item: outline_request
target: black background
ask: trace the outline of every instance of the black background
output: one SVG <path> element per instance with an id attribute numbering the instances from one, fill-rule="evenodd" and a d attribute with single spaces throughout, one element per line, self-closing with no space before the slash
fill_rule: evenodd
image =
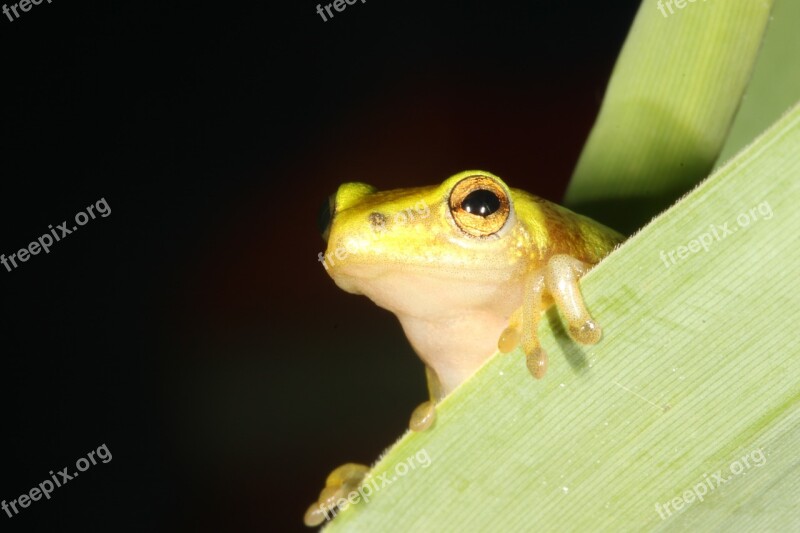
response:
<path id="1" fill-rule="evenodd" d="M 61 469 L 105 443 L 113 456 L 11 518 L 0 511 L 0 530 L 159 531 L 303 531 L 302 516 L 333 467 L 346 461 L 371 462 L 404 431 L 410 411 L 426 397 L 423 371 L 392 315 L 336 288 L 316 259 L 325 246 L 316 231 L 318 205 L 343 181 L 365 181 L 384 189 L 437 183 L 461 169 L 482 168 L 500 175 L 510 184 L 558 201 L 597 111 L 611 69 L 639 3 L 633 1 L 570 3 L 410 2 L 366 0 L 323 22 L 310 2 L 241 3 L 97 4 L 46 0 L 12 22 L 0 14 L 1 138 L 0 252 L 8 256 L 103 197 L 112 210 L 10 272 L 0 266 L 2 337 L 0 348 L 0 499 L 12 501 Z"/>

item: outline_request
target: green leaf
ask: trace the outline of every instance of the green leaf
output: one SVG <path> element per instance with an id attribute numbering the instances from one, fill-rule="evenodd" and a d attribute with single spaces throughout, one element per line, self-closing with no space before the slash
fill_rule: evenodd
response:
<path id="1" fill-rule="evenodd" d="M 532 380 L 520 352 L 495 357 L 439 405 L 436 425 L 428 432 L 405 435 L 376 466 L 372 479 L 397 478 L 371 494 L 371 502 L 352 505 L 330 524 L 328 531 L 518 531 L 787 530 L 797 526 L 800 495 L 800 334 L 800 277 L 796 276 L 800 257 L 800 107 L 796 107 L 767 132 L 678 203 L 639 232 L 583 279 L 582 290 L 589 308 L 604 328 L 605 336 L 597 346 L 580 347 L 568 338 L 552 308 L 539 331 L 552 365 L 542 381 Z M 698 500 L 687 501 L 663 520 L 656 508 L 705 483 L 712 483 L 718 471 L 730 479 Z M 398 465 L 424 451 L 431 464 L 401 472 Z M 693 251 L 702 238 L 709 249 Z M 685 9 L 701 9 L 699 2 Z"/>
<path id="2" fill-rule="evenodd" d="M 684 9 L 673 7 L 674 13 L 664 16 L 653 0 L 642 3 L 616 65 L 598 118 L 579 160 L 565 198 L 565 206 L 627 233 L 639 227 L 708 175 L 721 150 L 750 76 L 769 17 L 772 1 L 734 0 L 684 3 Z"/>
<path id="3" fill-rule="evenodd" d="M 800 16 L 800 3 L 795 0 L 779 0 L 776 4 L 754 70 L 752 78 L 746 90 L 741 107 L 737 113 L 732 129 L 726 141 L 718 162 L 724 162 L 749 143 L 789 109 L 800 99 L 800 70 L 795 64 L 800 55 L 800 32 L 797 27 Z"/>

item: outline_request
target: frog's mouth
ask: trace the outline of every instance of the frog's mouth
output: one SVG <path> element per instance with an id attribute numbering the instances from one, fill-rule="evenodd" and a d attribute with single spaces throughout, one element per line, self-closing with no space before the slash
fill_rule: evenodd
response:
<path id="1" fill-rule="evenodd" d="M 430 265 L 391 263 L 361 263 L 352 261 L 327 271 L 337 285 L 346 292 L 369 295 L 378 292 L 395 292 L 399 295 L 404 292 L 410 295 L 422 292 L 428 294 L 446 293 L 456 291 L 470 291 L 471 287 L 490 286 L 502 286 L 518 278 L 520 274 L 514 269 L 493 268 L 458 265 L 449 266 L 440 264 Z"/>
<path id="2" fill-rule="evenodd" d="M 508 294 L 513 293 L 519 282 L 516 277 L 508 272 L 476 270 L 438 268 L 414 266 L 407 268 L 379 268 L 349 264 L 340 271 L 331 274 L 335 282 L 342 290 L 354 294 L 365 295 L 378 305 L 396 314 L 429 318 L 446 316 L 465 309 L 478 308 L 485 309 L 510 304 Z"/>

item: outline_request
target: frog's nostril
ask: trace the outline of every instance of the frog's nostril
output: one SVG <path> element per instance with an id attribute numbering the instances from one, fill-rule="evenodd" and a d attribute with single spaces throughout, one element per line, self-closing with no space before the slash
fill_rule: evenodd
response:
<path id="1" fill-rule="evenodd" d="M 318 219 L 318 227 L 323 239 L 327 242 L 330 231 L 331 224 L 335 211 L 335 195 L 332 195 L 325 199 L 320 209 Z"/>
<path id="2" fill-rule="evenodd" d="M 374 230 L 378 232 L 386 230 L 386 223 L 387 217 L 381 213 L 377 212 L 373 212 L 368 217 L 371 224 Z"/>

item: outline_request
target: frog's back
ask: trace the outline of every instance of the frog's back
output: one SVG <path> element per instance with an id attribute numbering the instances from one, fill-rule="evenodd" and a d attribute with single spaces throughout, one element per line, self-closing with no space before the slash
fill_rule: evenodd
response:
<path id="1" fill-rule="evenodd" d="M 585 262 L 595 264 L 613 250 L 615 246 L 624 241 L 625 237 L 616 231 L 602 224 L 559 205 L 519 189 L 511 189 L 514 196 L 514 203 L 519 219 L 525 224 L 538 251 L 539 259 L 543 260 L 555 254 L 566 254 Z"/>

